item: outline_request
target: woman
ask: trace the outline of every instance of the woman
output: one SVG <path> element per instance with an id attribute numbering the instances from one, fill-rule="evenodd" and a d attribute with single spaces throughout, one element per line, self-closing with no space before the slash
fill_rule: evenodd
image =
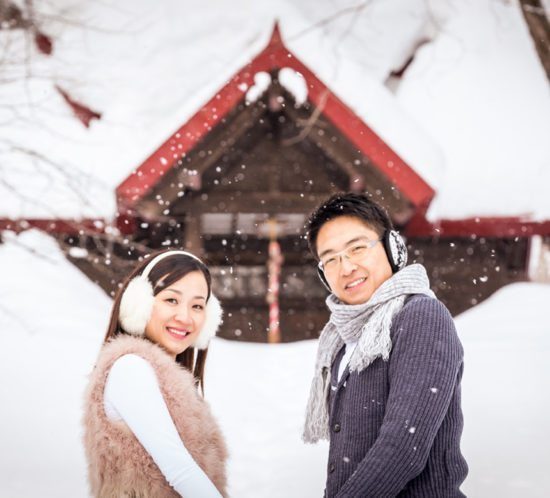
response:
<path id="1" fill-rule="evenodd" d="M 170 250 L 148 259 L 136 268 L 116 295 L 107 334 L 85 394 L 84 439 L 92 494 L 98 498 L 151 497 L 219 498 L 226 495 L 225 461 L 227 456 L 224 440 L 206 403 L 198 393 L 198 386 L 203 391 L 203 376 L 208 344 L 221 322 L 222 310 L 211 290 L 211 276 L 205 264 L 189 252 Z"/>

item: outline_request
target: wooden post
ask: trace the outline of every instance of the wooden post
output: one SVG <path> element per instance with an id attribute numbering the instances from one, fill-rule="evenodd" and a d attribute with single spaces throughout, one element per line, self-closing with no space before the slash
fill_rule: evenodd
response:
<path id="1" fill-rule="evenodd" d="M 269 320 L 268 343 L 281 343 L 279 299 L 280 275 L 283 258 L 280 248 L 280 245 L 277 240 L 277 221 L 273 217 L 268 220 L 270 240 L 269 244 L 268 270 L 268 291 L 266 297 L 269 307 Z"/>
<path id="2" fill-rule="evenodd" d="M 200 214 L 187 214 L 185 221 L 185 249 L 201 259 L 203 251 L 201 235 Z"/>

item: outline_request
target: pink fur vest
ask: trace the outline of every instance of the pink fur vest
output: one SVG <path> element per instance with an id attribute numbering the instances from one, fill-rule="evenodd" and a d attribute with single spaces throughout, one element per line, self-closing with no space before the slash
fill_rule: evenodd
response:
<path id="1" fill-rule="evenodd" d="M 152 459 L 123 421 L 110 421 L 104 412 L 103 393 L 109 371 L 116 359 L 125 354 L 131 353 L 141 356 L 153 366 L 159 382 L 160 388 L 181 438 L 189 452 L 222 494 L 226 496 L 225 464 L 227 453 L 224 440 L 207 404 L 198 394 L 192 374 L 180 366 L 158 346 L 144 339 L 122 334 L 103 346 L 85 394 L 84 421 L 84 443 L 88 464 L 89 481 L 93 495 L 98 498 L 118 498 L 122 497 L 143 498 L 167 498 L 179 496 L 168 483 Z"/>

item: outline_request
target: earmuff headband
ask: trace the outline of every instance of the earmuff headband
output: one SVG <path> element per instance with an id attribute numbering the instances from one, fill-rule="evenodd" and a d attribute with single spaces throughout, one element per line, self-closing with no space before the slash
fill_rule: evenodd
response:
<path id="1" fill-rule="evenodd" d="M 160 254 L 156 256 L 149 262 L 141 273 L 141 276 L 148 277 L 150 273 L 156 265 L 158 263 L 163 259 L 170 256 L 175 255 L 184 255 L 192 258 L 204 265 L 205 265 L 203 261 L 193 254 L 186 251 L 180 250 L 170 250 Z"/>

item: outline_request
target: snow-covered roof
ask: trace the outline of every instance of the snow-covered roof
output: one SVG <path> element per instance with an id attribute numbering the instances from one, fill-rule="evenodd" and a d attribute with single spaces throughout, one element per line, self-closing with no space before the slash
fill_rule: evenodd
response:
<path id="1" fill-rule="evenodd" d="M 445 176 L 428 213 L 430 219 L 458 218 L 476 216 L 510 215 L 538 219 L 550 219 L 550 203 L 547 192 L 550 174 L 550 86 L 536 53 L 525 22 L 515 2 L 484 1 L 458 3 L 450 14 L 440 20 L 439 32 L 433 42 L 422 46 L 399 89 L 397 96 L 399 103 L 409 111 L 445 152 Z"/>
<path id="2" fill-rule="evenodd" d="M 422 0 L 389 0 L 360 3 L 348 1 L 335 6 L 330 0 L 290 2 L 215 1 L 202 5 L 180 0 L 118 2 L 117 7 L 95 2 L 72 3 L 67 0 L 57 3 L 63 15 L 50 18 L 44 26 L 55 42 L 52 56 L 39 55 L 20 33 L 3 31 L 0 36 L 27 51 L 29 58 L 13 84 L 2 83 L 2 132 L 0 174 L 0 217 L 101 217 L 112 218 L 116 210 L 114 192 L 117 185 L 221 88 L 227 80 L 266 46 L 275 18 L 279 20 L 285 44 L 437 192 L 429 216 L 456 218 L 472 215 L 530 215 L 550 218 L 550 203 L 543 202 L 542 185 L 549 172 L 550 146 L 539 137 L 550 136 L 550 92 L 516 5 L 510 3 L 494 5 L 488 0 L 454 7 L 453 12 L 429 11 Z M 404 77 L 396 96 L 383 84 L 392 70 L 400 67 L 431 28 L 433 18 L 439 25 L 432 42 L 423 46 Z M 56 84 L 103 116 L 87 129 L 74 117 L 56 88 Z M 467 29 L 475 19 L 474 39 Z M 20 83 L 25 70 L 33 74 Z M 510 190 L 522 192 L 510 197 Z"/>
<path id="3" fill-rule="evenodd" d="M 271 81 L 270 73 L 274 70 L 279 70 L 278 77 L 280 83 L 292 93 L 296 93 L 296 102 L 307 97 L 312 105 L 322 110 L 323 115 L 331 121 L 372 163 L 377 168 L 391 180 L 394 184 L 415 206 L 426 207 L 433 197 L 434 191 L 400 156 L 353 112 L 288 49 L 281 38 L 277 24 L 267 47 L 243 68 L 181 127 L 169 136 L 165 142 L 134 172 L 116 189 L 120 209 L 124 211 L 140 198 L 155 184 L 214 127 L 218 126 L 245 96 L 247 102 L 253 102 L 267 89 Z M 399 108 L 386 105 L 383 97 L 372 100 L 383 105 L 395 122 L 403 124 L 392 128 L 407 136 L 418 135 L 411 126 L 408 132 L 402 132 L 408 122 L 399 112 Z M 423 142 L 416 140 L 414 149 L 419 150 L 428 150 L 426 141 L 422 149 L 418 145 Z M 191 186 L 199 183 L 195 171 L 190 180 Z M 371 87 L 384 88 L 372 80 Z M 398 138 L 398 134 L 392 132 L 391 137 Z"/>

